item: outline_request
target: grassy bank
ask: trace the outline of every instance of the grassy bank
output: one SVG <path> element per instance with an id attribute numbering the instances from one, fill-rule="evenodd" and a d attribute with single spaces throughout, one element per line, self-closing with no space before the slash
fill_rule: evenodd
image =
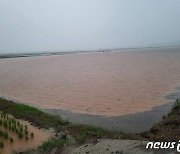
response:
<path id="1" fill-rule="evenodd" d="M 15 118 L 20 119 L 26 120 L 32 123 L 32 125 L 36 126 L 40 128 L 52 128 L 55 130 L 55 134 L 57 134 L 56 138 L 52 138 L 48 141 L 43 144 L 43 147 L 42 145 L 43 150 L 48 151 L 56 147 L 58 150 L 62 150 L 63 147 L 66 146 L 74 144 L 81 144 L 87 142 L 95 142 L 99 139 L 103 138 L 120 139 L 137 139 L 141 138 L 139 136 L 128 133 L 118 132 L 114 132 L 97 127 L 90 125 L 86 125 L 74 124 L 63 120 L 58 116 L 51 115 L 41 111 L 40 110 L 30 106 L 13 102 L 2 98 L 0 98 L 0 111 L 13 115 Z M 74 140 L 73 142 L 71 141 Z"/>
<path id="2" fill-rule="evenodd" d="M 78 145 L 87 142 L 97 142 L 97 140 L 102 138 L 119 139 L 132 139 L 140 140 L 163 141 L 178 141 L 180 137 L 180 101 L 176 101 L 170 113 L 163 116 L 162 121 L 154 125 L 149 131 L 142 133 L 134 135 L 134 134 L 119 132 L 114 132 L 97 127 L 90 125 L 86 125 L 74 124 L 67 121 L 62 120 L 59 116 L 54 116 L 41 111 L 41 110 L 22 104 L 17 103 L 7 100 L 0 98 L 0 111 L 13 115 L 15 118 L 20 119 L 26 120 L 32 123 L 32 125 L 36 126 L 40 128 L 53 128 L 55 131 L 55 137 L 50 139 L 43 144 L 41 150 L 45 151 L 49 151 L 55 148 L 58 152 L 62 151 L 63 147 L 65 146 Z"/>
<path id="3" fill-rule="evenodd" d="M 178 100 L 177 100 L 171 110 L 168 114 L 163 116 L 161 121 L 153 126 L 149 131 L 145 132 L 140 134 L 140 136 L 147 139 L 147 140 L 158 141 L 179 141 L 180 137 L 180 101 Z"/>

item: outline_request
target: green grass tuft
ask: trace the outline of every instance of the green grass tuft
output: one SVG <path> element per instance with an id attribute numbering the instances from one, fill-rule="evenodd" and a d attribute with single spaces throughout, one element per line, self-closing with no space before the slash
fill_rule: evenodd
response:
<path id="1" fill-rule="evenodd" d="M 43 143 L 42 147 L 44 151 L 49 151 L 56 147 L 61 148 L 68 144 L 68 139 L 67 138 L 65 139 L 58 139 L 52 138 L 47 141 Z"/>
<path id="2" fill-rule="evenodd" d="M 0 109 L 2 112 L 12 114 L 15 118 L 22 119 L 30 121 L 38 126 L 42 128 L 46 128 L 55 127 L 61 124 L 63 125 L 65 122 L 58 116 L 53 116 L 39 110 L 33 107 L 22 104 L 15 103 L 11 101 L 5 100 L 1 98 L 0 99 Z M 17 123 L 18 127 L 20 124 L 18 121 Z M 5 124 L 6 126 L 8 125 L 6 124 Z"/>

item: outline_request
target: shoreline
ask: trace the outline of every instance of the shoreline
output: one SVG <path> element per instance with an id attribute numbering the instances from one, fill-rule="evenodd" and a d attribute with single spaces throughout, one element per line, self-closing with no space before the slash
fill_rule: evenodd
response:
<path id="1" fill-rule="evenodd" d="M 146 50 L 163 49 L 179 49 L 180 47 L 180 46 L 158 46 L 156 47 L 139 47 L 125 48 L 109 49 L 90 50 L 86 50 L 72 51 L 54 51 L 40 52 L 42 51 L 36 52 L 19 53 L 1 53 L 0 55 L 0 59 L 13 58 L 24 58 L 31 57 L 48 56 L 65 55 L 70 54 L 76 54 L 89 53 L 110 52 L 126 52 L 124 51 L 129 52 L 127 51 L 131 52 L 133 50 L 137 52 L 137 51 Z"/>
<path id="2" fill-rule="evenodd" d="M 146 131 L 147 131 L 156 123 L 160 122 L 162 119 L 163 115 L 167 114 L 171 109 L 173 105 L 172 101 L 171 103 L 160 106 L 154 107 L 151 111 L 147 111 L 140 113 L 131 114 L 119 116 L 109 117 L 102 116 L 96 115 L 83 114 L 77 113 L 72 113 L 74 112 L 58 109 L 43 109 L 41 110 L 52 115 L 57 115 L 61 117 L 64 120 L 79 124 L 88 124 L 92 125 L 106 129 L 114 131 L 124 131 L 128 133 L 140 133 Z"/>
<path id="3" fill-rule="evenodd" d="M 89 150 L 93 150 L 93 147 L 90 145 L 100 145 L 105 140 L 109 142 L 108 144 L 112 146 L 111 151 L 114 151 L 116 148 L 113 146 L 116 141 L 118 142 L 118 145 L 124 144 L 125 141 L 128 145 L 132 145 L 134 141 L 140 144 L 142 151 L 142 147 L 145 151 L 142 153 L 147 153 L 144 146 L 141 145 L 143 141 L 177 141 L 178 143 L 180 131 L 179 127 L 180 125 L 179 121 L 180 115 L 180 102 L 178 99 L 174 102 L 170 112 L 168 114 L 164 115 L 160 122 L 153 125 L 148 131 L 141 133 L 134 134 L 120 131 L 109 131 L 109 130 L 91 125 L 86 125 L 76 124 L 70 123 L 72 122 L 65 121 L 58 116 L 54 116 L 37 109 L 33 107 L 27 105 L 19 104 L 15 102 L 3 99 L 0 98 L 0 110 L 6 114 L 11 114 L 17 119 L 23 119 L 29 121 L 33 125 L 37 126 L 40 128 L 52 128 L 56 131 L 55 136 L 48 141 L 44 142 L 42 146 L 35 149 L 31 149 L 27 151 L 21 152 L 19 153 L 44 153 L 48 153 L 54 150 L 59 153 L 63 152 L 67 153 L 75 151 L 77 147 L 82 153 L 83 149 L 81 147 L 82 144 L 86 144 L 82 147 L 91 147 Z M 107 146 L 99 146 L 107 151 Z M 135 146 L 133 149 L 137 152 L 139 148 Z"/>
<path id="4" fill-rule="evenodd" d="M 151 109 L 153 110 L 138 113 L 134 113 L 126 115 L 116 116 L 106 117 L 108 116 L 95 115 L 76 113 L 71 111 L 60 109 L 43 109 L 37 106 L 30 103 L 23 102 L 19 101 L 16 99 L 11 99 L 10 97 L 6 97 L 2 96 L 0 98 L 15 102 L 19 104 L 22 104 L 31 106 L 36 108 L 51 115 L 55 115 L 61 117 L 63 120 L 79 124 L 92 125 L 113 131 L 124 131 L 128 133 L 139 133 L 147 131 L 155 124 L 161 121 L 163 116 L 164 115 L 165 115 L 171 110 L 175 100 L 180 93 L 180 87 L 179 90 L 175 93 L 170 94 L 164 97 L 168 97 L 166 99 L 172 101 L 167 104 L 161 105 L 163 106 L 156 106 Z M 139 126 L 141 127 L 136 127 Z"/>
<path id="5" fill-rule="evenodd" d="M 172 92 L 164 96 L 165 100 L 169 102 L 169 103 L 160 106 L 156 106 L 151 109 L 150 111 L 146 111 L 142 112 L 118 116 L 113 116 L 109 117 L 109 116 L 94 115 L 78 113 L 73 112 L 68 110 L 60 109 L 44 109 L 39 107 L 39 106 L 29 103 L 19 101 L 19 100 L 4 96 L 1 96 L 1 98 L 9 100 L 17 103 L 31 106 L 52 115 L 56 115 L 62 118 L 63 120 L 73 122 L 71 123 L 83 124 L 87 125 L 88 124 L 114 131 L 123 131 L 133 133 L 139 133 L 147 131 L 155 124 L 161 121 L 163 116 L 167 114 L 172 108 L 173 105 L 175 101 L 180 95 L 180 87 L 176 87 Z"/>

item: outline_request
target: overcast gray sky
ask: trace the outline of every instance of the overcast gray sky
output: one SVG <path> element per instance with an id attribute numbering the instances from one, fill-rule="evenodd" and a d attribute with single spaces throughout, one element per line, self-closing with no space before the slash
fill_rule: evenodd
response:
<path id="1" fill-rule="evenodd" d="M 180 44 L 180 0 L 0 0 L 0 53 L 13 52 L 29 52 L 44 51 L 85 50 L 100 49 L 149 46 L 160 45 L 173 45 Z"/>

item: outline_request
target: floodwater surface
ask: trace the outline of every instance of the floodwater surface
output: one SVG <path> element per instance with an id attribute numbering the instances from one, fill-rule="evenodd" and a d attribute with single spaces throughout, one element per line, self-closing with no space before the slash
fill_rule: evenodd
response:
<path id="1" fill-rule="evenodd" d="M 37 147 L 42 145 L 44 141 L 46 141 L 50 138 L 51 134 L 49 130 L 40 129 L 31 125 L 26 121 L 20 120 L 18 120 L 20 123 L 27 126 L 29 132 L 33 132 L 34 133 L 34 137 L 33 138 L 29 137 L 28 141 L 24 139 L 26 138 L 24 137 L 20 139 L 16 133 L 8 130 L 9 129 L 5 129 L 1 126 L 0 125 L 0 129 L 7 132 L 9 136 L 11 136 L 13 139 L 14 140 L 13 143 L 10 143 L 9 139 L 6 139 L 6 140 L 1 137 L 0 136 L 0 140 L 4 142 L 4 146 L 1 150 L 0 148 L 0 153 L 5 154 L 12 154 L 12 153 L 25 151 L 33 148 L 37 148 Z"/>
<path id="2" fill-rule="evenodd" d="M 118 116 L 149 111 L 154 107 L 163 105 L 169 102 L 163 97 L 170 93 L 174 92 L 176 86 L 180 85 L 180 49 L 170 48 L 162 49 L 146 49 L 132 50 L 120 52 L 119 51 L 105 52 L 79 53 L 75 54 L 59 55 L 46 56 L 22 58 L 18 58 L 0 59 L 0 95 L 31 104 L 44 109 L 59 109 L 68 110 L 77 113 L 83 113 L 92 115 L 113 116 Z"/>

